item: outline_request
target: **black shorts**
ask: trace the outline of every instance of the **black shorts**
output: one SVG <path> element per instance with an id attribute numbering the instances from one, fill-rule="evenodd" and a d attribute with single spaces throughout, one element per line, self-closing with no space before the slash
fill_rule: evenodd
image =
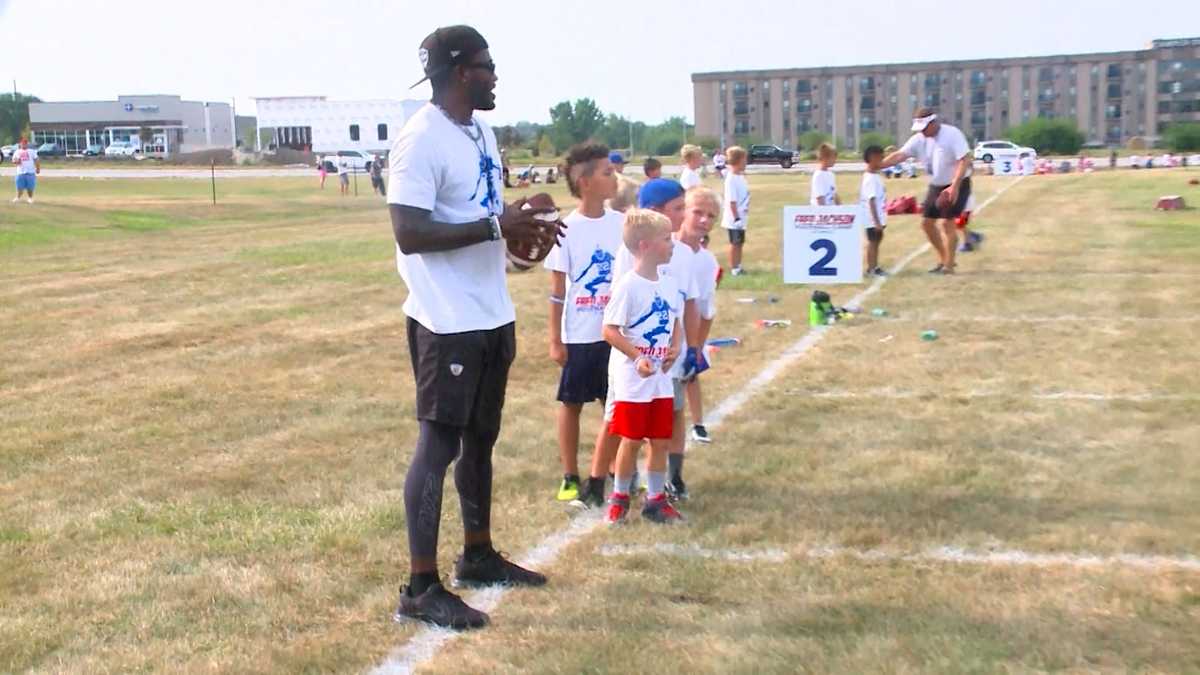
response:
<path id="1" fill-rule="evenodd" d="M 746 239 L 746 231 L 743 229 L 727 229 L 730 243 L 736 245 L 744 244 Z"/>
<path id="2" fill-rule="evenodd" d="M 936 197 L 949 186 L 940 186 L 930 185 L 922 208 L 922 213 L 925 218 L 940 219 L 958 217 L 965 209 L 971 194 L 971 181 L 969 177 L 961 180 L 957 202 L 944 211 L 937 208 Z"/>
<path id="3" fill-rule="evenodd" d="M 515 355 L 515 323 L 510 323 L 495 329 L 448 334 L 433 333 L 411 318 L 407 319 L 407 333 L 416 386 L 417 418 L 461 428 L 469 428 L 484 433 L 499 433 L 509 369 Z"/>
<path id="4" fill-rule="evenodd" d="M 884 236 L 884 229 L 876 227 L 866 228 L 866 236 L 870 242 L 881 242 Z"/>
<path id="5" fill-rule="evenodd" d="M 564 403 L 581 404 L 606 399 L 608 384 L 608 365 L 611 347 L 607 342 L 602 341 L 594 343 L 566 344 L 567 361 L 562 370 L 557 396 L 557 400 Z"/>

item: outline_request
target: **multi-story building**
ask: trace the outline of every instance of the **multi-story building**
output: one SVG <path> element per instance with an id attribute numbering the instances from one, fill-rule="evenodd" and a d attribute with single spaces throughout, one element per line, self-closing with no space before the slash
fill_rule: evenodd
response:
<path id="1" fill-rule="evenodd" d="M 1200 120 L 1200 38 L 1155 40 L 1144 50 L 1050 56 L 834 67 L 693 73 L 696 135 L 719 138 L 724 146 L 739 137 L 766 139 L 781 145 L 795 145 L 798 137 L 811 129 L 831 135 L 839 147 L 856 147 L 863 134 L 878 131 L 900 142 L 908 136 L 913 111 L 926 105 L 977 141 L 1001 136 L 1006 129 L 1039 116 L 1073 119 L 1090 144 L 1118 145 L 1138 136 L 1152 142 L 1170 122 Z"/>

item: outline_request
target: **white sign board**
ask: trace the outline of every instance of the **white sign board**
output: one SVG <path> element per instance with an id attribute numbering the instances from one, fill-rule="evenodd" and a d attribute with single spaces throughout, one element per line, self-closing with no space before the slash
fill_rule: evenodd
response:
<path id="1" fill-rule="evenodd" d="M 862 281 L 863 267 L 862 249 L 864 213 L 860 205 L 843 206 L 788 206 L 783 209 L 783 279 L 785 283 L 829 284 L 838 283 L 858 283 Z"/>
<path id="2" fill-rule="evenodd" d="M 1022 172 L 1020 164 L 1020 159 L 1016 157 L 999 157 L 994 160 L 992 164 L 994 175 L 1021 175 Z"/>

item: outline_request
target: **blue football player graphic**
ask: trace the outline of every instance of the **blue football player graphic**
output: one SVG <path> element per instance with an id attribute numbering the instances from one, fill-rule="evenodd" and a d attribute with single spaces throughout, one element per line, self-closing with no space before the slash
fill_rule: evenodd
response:
<path id="1" fill-rule="evenodd" d="M 649 349 L 654 350 L 659 335 L 666 335 L 670 333 L 669 329 L 671 306 L 656 293 L 654 299 L 648 312 L 633 323 L 630 327 L 632 329 L 637 327 L 652 316 L 657 315 L 658 325 L 641 335 L 649 344 Z"/>
<path id="2" fill-rule="evenodd" d="M 589 291 L 591 297 L 595 297 L 600 286 L 611 282 L 612 270 L 612 264 L 615 256 L 597 246 L 588 265 L 572 283 L 577 283 L 594 268 L 596 268 L 596 276 L 583 287 Z"/>

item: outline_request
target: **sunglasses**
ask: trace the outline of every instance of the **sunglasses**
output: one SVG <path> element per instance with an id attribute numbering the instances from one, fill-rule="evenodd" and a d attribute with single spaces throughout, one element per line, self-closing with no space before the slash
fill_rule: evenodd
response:
<path id="1" fill-rule="evenodd" d="M 479 63 L 472 63 L 464 64 L 463 67 L 469 69 L 482 69 L 487 70 L 492 73 L 495 73 L 496 65 L 492 60 L 487 62 Z"/>

